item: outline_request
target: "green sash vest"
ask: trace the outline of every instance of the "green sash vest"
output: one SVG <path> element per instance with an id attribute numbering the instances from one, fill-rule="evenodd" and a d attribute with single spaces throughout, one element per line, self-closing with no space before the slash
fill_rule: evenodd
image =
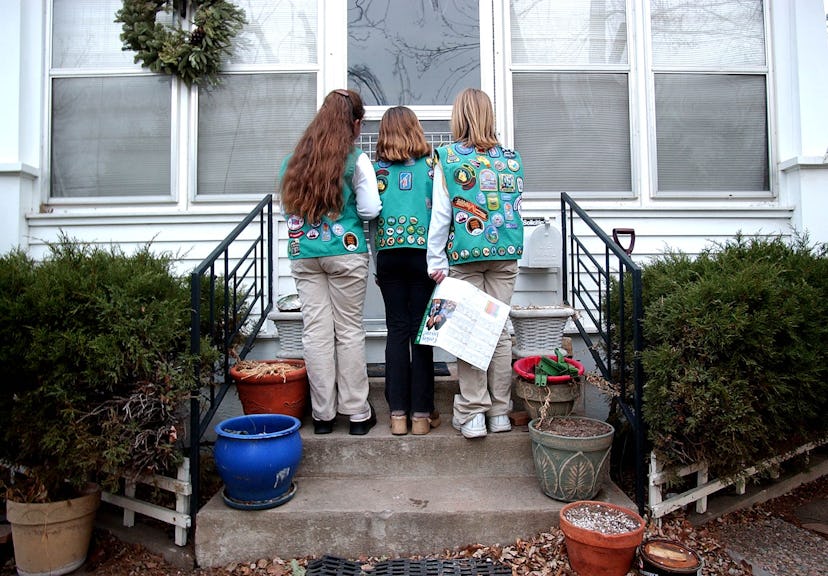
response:
<path id="1" fill-rule="evenodd" d="M 375 245 L 378 251 L 391 248 L 415 248 L 426 249 L 428 227 L 430 220 L 432 204 L 433 174 L 433 160 L 430 156 L 404 162 L 392 163 L 380 161 L 374 164 L 382 205 L 375 237 Z"/>
<path id="2" fill-rule="evenodd" d="M 515 260 L 521 258 L 523 251 L 523 225 L 519 211 L 524 182 L 521 157 L 517 152 L 497 146 L 485 151 L 475 150 L 458 142 L 437 150 L 452 207 L 452 221 L 446 248 L 449 265 L 454 265 L 486 260 Z"/>
<path id="3" fill-rule="evenodd" d="M 364 234 L 363 223 L 357 212 L 356 205 L 356 195 L 351 185 L 355 169 L 356 161 L 362 150 L 355 147 L 347 158 L 343 180 L 343 207 L 339 217 L 334 220 L 325 216 L 318 222 L 307 222 L 303 216 L 295 214 L 286 214 L 288 233 L 288 259 L 314 258 L 357 253 L 366 253 L 368 249 Z M 283 174 L 288 162 L 289 157 L 282 164 L 281 174 Z"/>

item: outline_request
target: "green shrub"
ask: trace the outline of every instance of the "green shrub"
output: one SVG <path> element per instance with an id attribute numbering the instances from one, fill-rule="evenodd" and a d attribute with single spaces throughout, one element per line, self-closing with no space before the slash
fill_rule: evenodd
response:
<path id="1" fill-rule="evenodd" d="M 645 374 L 644 415 L 652 447 L 667 467 L 703 460 L 708 462 L 712 475 L 730 477 L 766 458 L 828 434 L 828 362 L 825 343 L 828 338 L 828 261 L 824 247 L 809 247 L 805 238 L 787 243 L 780 238 L 746 239 L 740 236 L 723 245 L 708 249 L 695 259 L 676 253 L 667 254 L 642 269 L 645 344 L 642 359 Z M 617 286 L 613 298 L 619 299 Z"/>
<path id="2" fill-rule="evenodd" d="M 25 485 L 27 499 L 54 499 L 62 494 L 66 481 L 76 486 L 91 480 L 113 489 L 120 477 L 172 469 L 181 460 L 180 436 L 184 436 L 183 409 L 197 386 L 195 379 L 198 366 L 212 366 L 216 353 L 209 348 L 201 360 L 189 354 L 190 296 L 188 281 L 173 274 L 173 259 L 168 255 L 154 255 L 148 245 L 129 256 L 115 248 L 106 250 L 60 238 L 41 262 L 34 262 L 18 251 L 0 257 L 0 369 L 3 374 L 0 402 L 4 417 L 0 458 L 25 466 L 34 485 Z"/>

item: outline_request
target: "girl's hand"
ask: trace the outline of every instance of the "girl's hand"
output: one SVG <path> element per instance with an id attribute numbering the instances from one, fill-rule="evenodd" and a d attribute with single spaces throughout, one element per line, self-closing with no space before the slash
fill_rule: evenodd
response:
<path id="1" fill-rule="evenodd" d="M 443 270 L 434 270 L 430 275 L 431 278 L 438 284 L 442 282 L 442 280 L 446 278 L 447 276 L 446 272 Z"/>

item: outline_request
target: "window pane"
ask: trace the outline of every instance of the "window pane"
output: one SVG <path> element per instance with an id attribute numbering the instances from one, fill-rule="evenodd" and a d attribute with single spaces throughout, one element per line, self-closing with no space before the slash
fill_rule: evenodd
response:
<path id="1" fill-rule="evenodd" d="M 631 189 L 629 100 L 627 74 L 517 73 L 513 76 L 515 107 L 515 146 L 523 158 L 525 177 L 525 193 L 596 191 L 629 195 Z"/>
<path id="2" fill-rule="evenodd" d="M 134 52 L 122 50 L 122 44 L 120 40 L 121 24 L 114 21 L 116 11 L 122 7 L 121 0 L 53 0 L 52 67 L 57 68 L 84 68 L 89 69 L 107 67 L 131 67 L 140 68 L 140 64 L 134 64 Z"/>
<path id="3" fill-rule="evenodd" d="M 765 66 L 765 51 L 762 0 L 754 0 L 652 0 L 651 8 L 654 66 L 692 66 L 696 67 L 711 66 Z"/>
<path id="4" fill-rule="evenodd" d="M 627 64 L 627 38 L 625 0 L 572 0 L 565 2 L 539 2 L 535 0 L 513 0 L 511 4 L 512 63 L 519 64 L 570 65 L 605 64 Z"/>
<path id="5" fill-rule="evenodd" d="M 248 22 L 240 33 L 233 39 L 234 53 L 226 59 L 228 64 L 266 65 L 317 63 L 317 0 L 240 0 L 234 3 L 244 10 Z"/>
<path id="6" fill-rule="evenodd" d="M 366 105 L 451 105 L 457 93 L 466 88 L 480 88 L 480 52 L 478 0 L 448 0 L 439 2 L 386 0 L 348 0 L 348 77 L 349 87 L 360 92 Z"/>
<path id="7" fill-rule="evenodd" d="M 140 77 L 67 78 L 53 80 L 52 91 L 51 193 L 53 197 L 133 196 L 170 195 L 171 121 L 170 78 L 165 76 L 144 76 Z"/>
<path id="8" fill-rule="evenodd" d="M 276 191 L 278 172 L 283 158 L 290 153 L 307 125 L 315 114 L 316 75 L 312 74 L 259 74 L 255 75 L 227 75 L 223 77 L 223 84 L 215 90 L 202 92 L 199 99 L 198 144 L 198 195 L 239 194 L 265 195 Z"/>
<path id="9" fill-rule="evenodd" d="M 769 191 L 766 89 L 765 76 L 723 75 L 660 74 L 655 76 L 658 168 L 658 189 L 664 191 Z"/>

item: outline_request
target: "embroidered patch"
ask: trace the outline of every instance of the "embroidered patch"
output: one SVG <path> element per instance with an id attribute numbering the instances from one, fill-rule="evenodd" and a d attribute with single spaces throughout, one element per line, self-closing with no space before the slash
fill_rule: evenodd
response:
<path id="1" fill-rule="evenodd" d="M 343 236 L 343 245 L 347 251 L 352 252 L 358 249 L 359 245 L 359 241 L 357 235 L 351 232 L 349 232 Z"/>
<path id="2" fill-rule="evenodd" d="M 489 169 L 483 169 L 480 173 L 480 182 L 479 186 L 480 190 L 485 191 L 496 191 L 498 188 L 497 179 L 497 175 L 493 170 Z"/>
<path id="3" fill-rule="evenodd" d="M 501 173 L 499 176 L 499 187 L 500 191 L 507 192 L 511 192 L 515 191 L 515 178 L 513 174 Z"/>
<path id="4" fill-rule="evenodd" d="M 296 230 L 301 229 L 304 225 L 304 220 L 301 216 L 295 215 L 290 215 L 286 223 L 289 230 Z"/>
<path id="5" fill-rule="evenodd" d="M 483 223 L 480 219 L 476 218 L 470 218 L 466 223 L 466 229 L 469 234 L 473 236 L 479 235 L 483 233 L 484 227 Z"/>
<path id="6" fill-rule="evenodd" d="M 401 172 L 399 176 L 399 190 L 412 190 L 412 172 Z"/>

